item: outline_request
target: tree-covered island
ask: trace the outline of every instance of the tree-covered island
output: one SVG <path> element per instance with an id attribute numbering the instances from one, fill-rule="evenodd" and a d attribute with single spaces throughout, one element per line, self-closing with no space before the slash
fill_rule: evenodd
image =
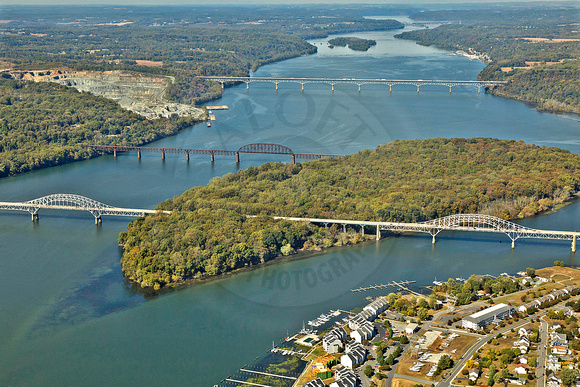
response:
<path id="1" fill-rule="evenodd" d="M 123 247 L 122 265 L 125 276 L 143 286 L 158 289 L 164 286 L 179 284 L 191 279 L 213 276 L 247 266 L 263 263 L 281 255 L 289 255 L 299 251 L 313 250 L 356 243 L 365 239 L 357 229 L 344 232 L 336 226 L 326 228 L 299 222 L 273 220 L 271 216 L 282 216 L 389 221 L 418 222 L 458 213 L 485 213 L 507 218 L 522 218 L 548 210 L 577 196 L 580 189 L 580 156 L 561 149 L 540 147 L 521 142 L 483 138 L 461 139 L 434 139 L 397 141 L 355 154 L 335 159 L 325 159 L 297 164 L 270 163 L 212 179 L 208 185 L 191 189 L 179 196 L 161 203 L 157 209 L 173 211 L 170 215 L 157 214 L 134 220 L 118 238 Z"/>
<path id="2" fill-rule="evenodd" d="M 376 45 L 376 40 L 358 38 L 356 37 L 338 37 L 329 40 L 328 43 L 331 48 L 335 46 L 343 47 L 348 46 L 349 49 L 357 51 L 368 51 L 369 48 Z"/>

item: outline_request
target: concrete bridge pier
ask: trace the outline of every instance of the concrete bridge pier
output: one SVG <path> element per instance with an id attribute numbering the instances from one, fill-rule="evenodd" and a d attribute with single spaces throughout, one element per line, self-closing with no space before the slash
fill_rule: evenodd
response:
<path id="1" fill-rule="evenodd" d="M 275 90 L 278 91 L 278 82 L 276 82 L 275 85 Z"/>
<path id="2" fill-rule="evenodd" d="M 221 83 L 221 88 L 223 92 L 224 89 L 224 82 L 219 82 Z"/>
<path id="3" fill-rule="evenodd" d="M 141 159 L 141 150 L 138 150 L 138 158 Z"/>
<path id="4" fill-rule="evenodd" d="M 190 156 L 189 152 L 186 152 L 186 161 L 190 162 L 188 161 L 190 161 Z"/>
<path id="5" fill-rule="evenodd" d="M 449 86 L 449 92 L 451 95 L 452 91 L 452 86 Z"/>
<path id="6" fill-rule="evenodd" d="M 303 93 L 304 89 L 304 83 L 301 83 L 301 90 Z"/>
<path id="7" fill-rule="evenodd" d="M 31 213 L 32 221 L 32 222 L 40 220 L 39 219 L 39 217 L 38 213 Z"/>
<path id="8" fill-rule="evenodd" d="M 239 152 L 236 152 L 236 163 L 239 163 L 240 161 Z"/>
<path id="9" fill-rule="evenodd" d="M 346 233 L 346 224 L 343 224 L 343 232 Z"/>
<path id="10" fill-rule="evenodd" d="M 577 237 L 578 236 L 574 235 L 572 241 L 571 250 L 572 252 L 576 252 L 576 247 Z"/>
<path id="11" fill-rule="evenodd" d="M 364 229 L 364 225 L 362 225 L 361 228 L 361 235 L 364 236 L 365 234 Z"/>
<path id="12" fill-rule="evenodd" d="M 480 88 L 482 87 L 478 86 L 477 91 L 479 95 L 480 93 Z"/>
<path id="13" fill-rule="evenodd" d="M 213 152 L 210 153 L 211 160 L 212 164 L 215 160 L 215 157 Z"/>
<path id="14" fill-rule="evenodd" d="M 249 90 L 249 82 L 246 82 L 247 90 Z"/>
<path id="15" fill-rule="evenodd" d="M 98 216 L 96 216 L 95 219 L 95 225 L 102 224 L 102 219 L 100 215 Z"/>
<path id="16" fill-rule="evenodd" d="M 361 90 L 361 86 L 359 83 L 358 87 L 358 91 L 360 94 Z"/>
<path id="17" fill-rule="evenodd" d="M 436 242 L 436 235 L 432 235 L 432 244 L 435 244 Z"/>
<path id="18" fill-rule="evenodd" d="M 162 154 L 162 160 L 165 160 L 165 152 L 163 149 Z"/>
<path id="19" fill-rule="evenodd" d="M 392 93 L 392 85 L 389 85 L 389 92 Z"/>
<path id="20" fill-rule="evenodd" d="M 113 153 L 114 157 L 117 157 L 117 151 L 115 148 Z"/>
<path id="21" fill-rule="evenodd" d="M 376 240 L 379 241 L 381 237 L 379 225 L 377 225 L 376 228 Z"/>
<path id="22" fill-rule="evenodd" d="M 516 240 L 512 239 L 511 246 L 512 249 L 515 249 L 515 241 Z"/>
<path id="23" fill-rule="evenodd" d="M 419 94 L 420 88 L 419 84 L 418 86 L 417 84 L 417 94 Z"/>
<path id="24" fill-rule="evenodd" d="M 334 92 L 334 86 L 336 85 L 332 84 L 331 85 L 333 94 Z"/>
<path id="25" fill-rule="evenodd" d="M 292 154 L 292 164 L 295 164 L 295 156 L 296 155 Z"/>

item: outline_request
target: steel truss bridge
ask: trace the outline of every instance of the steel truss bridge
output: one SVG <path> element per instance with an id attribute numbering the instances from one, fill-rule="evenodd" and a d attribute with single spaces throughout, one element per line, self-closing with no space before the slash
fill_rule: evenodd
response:
<path id="1" fill-rule="evenodd" d="M 470 81 L 448 80 L 402 80 L 380 79 L 333 78 L 297 78 L 275 77 L 238 77 L 216 76 L 198 76 L 198 78 L 211 81 L 219 82 L 223 89 L 225 84 L 238 83 L 246 83 L 246 86 L 249 90 L 249 84 L 253 82 L 261 82 L 274 83 L 277 91 L 279 83 L 296 83 L 300 84 L 303 92 L 305 84 L 326 84 L 330 85 L 333 92 L 336 84 L 353 84 L 358 85 L 358 90 L 360 93 L 362 85 L 372 84 L 376 84 L 389 86 L 389 92 L 392 92 L 393 86 L 400 85 L 411 85 L 417 87 L 418 94 L 421 86 L 432 85 L 448 86 L 450 94 L 454 86 L 471 86 L 476 87 L 479 94 L 482 87 L 491 87 L 506 84 L 506 81 Z"/>
<path id="2" fill-rule="evenodd" d="M 572 252 L 576 252 L 576 242 L 580 236 L 580 232 L 543 230 L 533 229 L 516 224 L 493 216 L 480 214 L 458 214 L 419 223 L 378 222 L 366 221 L 286 217 L 274 217 L 274 219 L 283 219 L 293 221 L 302 221 L 313 223 L 324 224 L 327 228 L 328 224 L 338 224 L 344 226 L 342 230 L 346 232 L 346 226 L 359 226 L 364 236 L 364 227 L 376 227 L 376 239 L 380 240 L 380 230 L 396 232 L 414 232 L 427 233 L 432 236 L 432 243 L 435 243 L 435 238 L 441 231 L 461 231 L 476 232 L 505 233 L 511 240 L 514 249 L 516 240 L 522 238 L 565 240 L 572 241 L 571 248 Z"/>
<path id="3" fill-rule="evenodd" d="M 240 163 L 240 153 L 252 154 L 274 154 L 291 155 L 293 165 L 297 159 L 311 160 L 326 157 L 335 158 L 343 155 L 320 154 L 302 153 L 296 153 L 286 146 L 275 144 L 255 143 L 243 146 L 237 150 L 198 149 L 172 148 L 161 148 L 149 147 L 127 146 L 101 145 L 89 145 L 90 148 L 101 151 L 110 152 L 116 157 L 118 152 L 126 152 L 130 151 L 137 152 L 140 159 L 142 152 L 148 152 L 161 153 L 162 159 L 165 159 L 166 153 L 185 154 L 188 162 L 190 158 L 190 154 L 201 155 L 210 155 L 212 163 L 215 159 L 215 155 L 232 156 L 236 156 L 236 163 Z"/>
<path id="4" fill-rule="evenodd" d="M 83 196 L 72 194 L 54 194 L 21 203 L 13 202 L 0 202 L 0 210 L 7 210 L 26 211 L 30 213 L 33 221 L 40 219 L 38 213 L 40 209 L 89 211 L 95 218 L 95 225 L 102 222 L 101 216 L 106 215 L 138 217 L 159 212 L 166 213 L 170 213 L 170 211 L 159 211 L 144 209 L 134 209 L 114 207 Z"/>

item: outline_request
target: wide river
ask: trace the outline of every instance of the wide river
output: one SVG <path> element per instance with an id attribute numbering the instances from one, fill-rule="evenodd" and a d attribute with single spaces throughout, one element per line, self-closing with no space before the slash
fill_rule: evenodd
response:
<path id="1" fill-rule="evenodd" d="M 117 236 L 127 227 L 128 218 L 105 217 L 102 226 L 96 227 L 91 214 L 41 211 L 39 223 L 31 223 L 28 213 L 4 212 L 0 213 L 0 385 L 61 385 L 65 386 L 110 385 L 173 385 L 212 386 L 268 349 L 272 343 L 328 309 L 357 307 L 372 293 L 351 293 L 351 288 L 394 280 L 416 280 L 418 285 L 430 285 L 435 278 L 466 277 L 473 273 L 493 274 L 549 265 L 558 259 L 574 265 L 569 243 L 521 240 L 512 251 L 507 236 L 442 233 L 433 247 L 429 235 L 394 237 L 271 266 L 147 299 L 123 280 Z M 302 153 L 351 153 L 396 139 L 479 136 L 514 139 L 545 146 L 558 146 L 580 154 L 580 125 L 577 117 L 541 113 L 521 103 L 494 97 L 466 88 L 424 87 L 418 95 L 414 87 L 395 86 L 391 95 L 384 86 L 363 85 L 360 95 L 355 85 L 337 85 L 333 94 L 328 85 L 307 85 L 303 94 L 297 84 L 281 84 L 277 93 L 272 84 L 252 84 L 248 92 L 245 85 L 226 90 L 218 104 L 229 105 L 229 111 L 216 111 L 217 121 L 209 128 L 200 124 L 174 137 L 157 142 L 154 146 L 231 149 L 255 142 L 280 143 Z M 145 154 L 139 161 L 134 153 L 105 157 L 0 180 L 0 201 L 24 201 L 54 193 L 75 193 L 120 207 L 149 208 L 192 187 L 206 184 L 211 178 L 269 161 L 291 161 L 285 156 L 242 155 L 239 167 L 232 158 L 218 156 L 213 165 L 207 156 L 194 156 L 188 164 L 183 156 L 169 155 L 163 162 L 158 154 Z M 319 53 L 266 66 L 257 71 L 258 76 L 474 80 L 484 64 L 443 51 L 392 38 L 396 31 L 353 34 L 377 40 L 377 45 L 364 53 L 342 48 L 330 49 L 324 40 L 315 40 Z M 537 229 L 580 230 L 580 202 L 553 213 L 520 222 Z"/>

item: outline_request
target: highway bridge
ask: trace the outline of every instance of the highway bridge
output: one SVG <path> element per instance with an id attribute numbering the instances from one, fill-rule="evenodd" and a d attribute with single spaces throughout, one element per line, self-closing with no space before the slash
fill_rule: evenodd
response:
<path id="1" fill-rule="evenodd" d="M 342 225 L 346 233 L 346 226 L 359 226 L 364 236 L 364 227 L 376 227 L 376 240 L 381 238 L 380 230 L 398 232 L 414 232 L 427 233 L 432 236 L 432 243 L 436 242 L 436 236 L 443 231 L 457 231 L 502 233 L 506 234 L 512 241 L 511 245 L 514 249 L 516 240 L 522 238 L 565 240 L 572 241 L 571 250 L 575 253 L 577 240 L 580 236 L 580 232 L 543 230 L 529 228 L 494 216 L 479 214 L 458 214 L 419 223 L 381 222 L 366 221 L 291 217 L 274 217 L 274 219 L 283 219 L 293 221 L 301 221 L 327 225 L 332 224 Z"/>
<path id="2" fill-rule="evenodd" d="M 178 148 L 161 148 L 149 147 L 127 146 L 105 145 L 89 145 L 88 147 L 95 150 L 110 152 L 116 157 L 118 152 L 127 152 L 131 151 L 136 152 L 140 159 L 142 152 L 147 152 L 160 153 L 163 160 L 165 157 L 166 153 L 170 153 L 185 154 L 188 162 L 191 154 L 200 155 L 210 155 L 211 162 L 215 161 L 215 155 L 236 156 L 236 162 L 240 163 L 240 154 L 244 153 L 248 154 L 252 153 L 257 154 L 272 154 L 291 155 L 293 165 L 297 159 L 311 160 L 326 157 L 335 158 L 343 155 L 308 153 L 296 153 L 288 147 L 278 144 L 256 143 L 242 146 L 237 150 L 198 149 Z"/>
<path id="3" fill-rule="evenodd" d="M 362 85 L 372 84 L 376 84 L 389 86 L 389 92 L 392 92 L 393 86 L 400 85 L 411 85 L 416 87 L 418 94 L 421 86 L 432 85 L 448 86 L 450 94 L 454 86 L 472 86 L 476 88 L 479 94 L 482 87 L 491 87 L 506 84 L 506 81 L 471 81 L 449 80 L 405 80 L 383 79 L 345 78 L 299 78 L 277 77 L 239 77 L 217 76 L 198 76 L 200 79 L 219 82 L 223 89 L 225 84 L 238 83 L 246 83 L 246 86 L 249 90 L 249 84 L 255 82 L 261 82 L 274 83 L 277 91 L 279 83 L 295 83 L 300 84 L 303 92 L 306 84 L 326 84 L 330 85 L 333 92 L 336 84 L 351 84 L 358 85 L 358 91 L 361 92 Z"/>
<path id="4" fill-rule="evenodd" d="M 121 208 L 108 205 L 83 196 L 72 194 L 54 194 L 21 203 L 15 202 L 0 202 L 0 210 L 7 210 L 26 211 L 30 213 L 33 221 L 40 219 L 38 213 L 40 209 L 64 210 L 87 211 L 91 213 L 95 218 L 95 225 L 102 222 L 101 216 L 106 215 L 138 217 L 156 213 L 159 211 L 144 209 L 139 209 Z M 170 211 L 160 211 L 169 215 Z"/>

